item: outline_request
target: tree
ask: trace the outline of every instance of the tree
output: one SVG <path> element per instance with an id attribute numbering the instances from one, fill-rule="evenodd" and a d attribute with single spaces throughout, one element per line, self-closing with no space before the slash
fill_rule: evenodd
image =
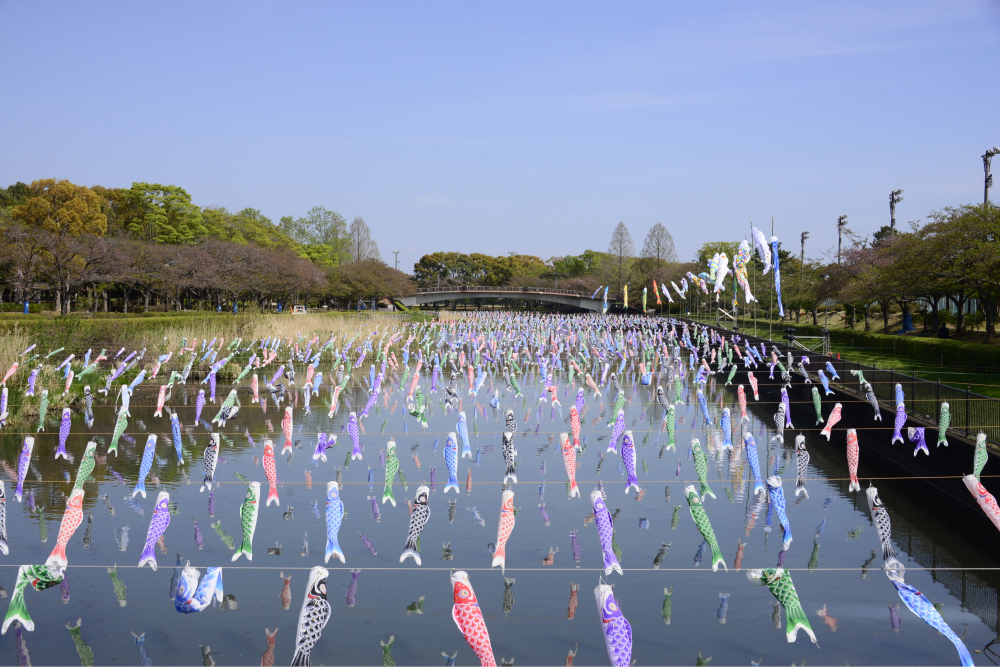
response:
<path id="1" fill-rule="evenodd" d="M 347 226 L 346 220 L 338 213 L 326 209 L 322 206 L 316 206 L 309 210 L 305 217 L 295 219 L 290 216 L 285 216 L 280 219 L 280 228 L 291 238 L 303 245 L 320 244 L 331 246 L 339 252 L 346 249 Z"/>
<path id="2" fill-rule="evenodd" d="M 895 233 L 892 227 L 888 225 L 883 225 L 880 229 L 873 233 L 872 247 L 878 247 L 890 240 Z"/>
<path id="3" fill-rule="evenodd" d="M 465 256 L 461 253 L 447 252 L 435 252 L 421 257 L 419 261 L 414 264 L 414 277 L 422 287 L 436 287 L 440 281 L 447 285 L 460 276 L 459 267 Z"/>
<path id="4" fill-rule="evenodd" d="M 57 310 L 64 314 L 69 312 L 69 295 L 73 273 L 79 268 L 80 250 L 79 239 L 86 235 L 102 236 L 107 230 L 107 217 L 103 211 L 101 198 L 87 187 L 76 185 L 67 180 L 44 179 L 33 182 L 29 187 L 30 195 L 11 211 L 13 219 L 39 231 L 37 238 L 43 251 L 41 255 L 41 272 L 55 291 Z"/>
<path id="5" fill-rule="evenodd" d="M 370 259 L 374 259 L 381 260 L 381 256 L 376 242 L 372 237 L 370 229 L 361 216 L 356 216 L 352 222 L 348 231 L 348 251 L 352 262 L 358 262 Z"/>
<path id="6" fill-rule="evenodd" d="M 103 212 L 100 198 L 87 187 L 76 185 L 67 180 L 43 179 L 33 182 L 29 187 L 30 195 L 22 199 L 22 203 L 14 207 L 12 214 L 13 218 L 29 226 L 39 228 L 60 236 L 77 236 L 83 234 L 105 234 L 107 227 L 107 218 Z"/>
<path id="7" fill-rule="evenodd" d="M 206 207 L 202 212 L 207 237 L 216 238 L 244 245 L 249 243 L 262 248 L 292 251 L 299 251 L 301 247 L 298 243 L 287 235 L 283 229 L 275 225 L 257 209 L 247 208 L 233 214 L 223 207 Z"/>
<path id="8" fill-rule="evenodd" d="M 130 224 L 135 231 L 144 228 L 143 218 L 145 213 L 146 202 L 140 192 L 127 188 L 112 188 L 96 185 L 90 188 L 102 200 L 102 208 L 108 219 L 107 234 L 115 236 L 130 232 Z"/>
<path id="9" fill-rule="evenodd" d="M 28 185 L 20 181 L 5 188 L 0 188 L 0 209 L 16 206 L 20 204 L 26 199 L 32 195 L 31 190 Z"/>
<path id="10" fill-rule="evenodd" d="M 882 312 L 884 325 L 884 333 L 888 333 L 888 312 L 895 295 L 891 285 L 886 279 L 886 269 L 891 260 L 891 253 L 885 251 L 893 239 L 884 239 L 882 247 L 869 245 L 862 239 L 849 234 L 852 244 L 842 252 L 842 262 L 831 267 L 831 277 L 835 282 L 841 300 L 848 304 L 860 304 L 864 314 L 865 332 L 870 330 L 870 312 L 873 303 L 878 303 Z"/>
<path id="11" fill-rule="evenodd" d="M 711 260 L 715 254 L 725 253 L 730 261 L 730 269 L 732 266 L 732 261 L 739 249 L 740 241 L 730 242 L 719 241 L 704 243 L 701 247 L 698 252 L 697 258 L 698 266 L 701 271 L 707 271 Z"/>
<path id="12" fill-rule="evenodd" d="M 126 229 L 131 233 L 146 240 L 169 244 L 191 244 L 207 234 L 207 230 L 204 225 L 200 209 L 192 203 L 190 194 L 178 186 L 135 182 L 131 189 L 141 208 L 136 217 L 126 222 Z"/>
<path id="13" fill-rule="evenodd" d="M 642 257 L 652 259 L 654 268 L 658 268 L 668 262 L 676 262 L 677 258 L 674 242 L 672 236 L 662 223 L 658 222 L 649 230 L 645 239 L 642 251 Z"/>
<path id="14" fill-rule="evenodd" d="M 15 300 L 20 303 L 31 298 L 36 291 L 40 278 L 43 250 L 41 237 L 44 233 L 37 229 L 27 227 L 19 223 L 14 223 L 2 229 L 2 245 L 0 251 L 7 273 L 7 281 L 13 289 Z"/>
<path id="15" fill-rule="evenodd" d="M 604 268 L 604 272 L 609 284 L 615 288 L 615 293 L 620 294 L 624 285 L 629 282 L 635 253 L 634 243 L 626 226 L 620 221 L 613 231 L 611 239 L 609 244 Z"/>
<path id="16" fill-rule="evenodd" d="M 329 274 L 332 294 L 349 302 L 359 299 L 377 299 L 407 296 L 414 293 L 414 285 L 407 275 L 389 266 L 378 259 L 368 259 L 358 262 L 354 262 L 332 269 Z"/>
<path id="17" fill-rule="evenodd" d="M 1000 283 L 996 279 L 1000 272 L 1000 255 L 997 251 L 997 246 L 1000 241 L 1000 208 L 988 204 L 948 208 L 930 213 L 931 222 L 921 230 L 924 238 L 934 249 L 938 255 L 939 265 L 963 298 L 968 298 L 970 292 L 977 297 L 984 313 L 987 340 L 996 335 L 996 322 L 1000 309 Z M 964 304 L 951 297 L 958 307 L 959 319 L 964 313 Z"/>

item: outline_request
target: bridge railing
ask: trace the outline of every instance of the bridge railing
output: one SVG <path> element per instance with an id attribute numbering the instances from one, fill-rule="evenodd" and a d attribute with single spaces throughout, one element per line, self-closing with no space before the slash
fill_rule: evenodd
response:
<path id="1" fill-rule="evenodd" d="M 417 294 L 446 293 L 452 293 L 456 292 L 472 294 L 486 292 L 496 292 L 509 293 L 513 295 L 526 293 L 539 294 L 554 294 L 574 296 L 584 298 L 591 298 L 591 293 L 583 291 L 541 287 L 477 286 L 464 286 L 458 286 L 423 288 L 417 288 Z"/>

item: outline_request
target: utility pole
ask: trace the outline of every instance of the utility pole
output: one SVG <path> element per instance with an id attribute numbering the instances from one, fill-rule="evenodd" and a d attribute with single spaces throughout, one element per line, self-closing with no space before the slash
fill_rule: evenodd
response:
<path id="1" fill-rule="evenodd" d="M 985 152 L 981 159 L 983 159 L 985 175 L 984 179 L 984 206 L 989 202 L 989 190 L 992 185 L 992 176 L 990 172 L 991 160 L 993 156 L 1000 154 L 1000 148 L 994 147 Z"/>
<path id="2" fill-rule="evenodd" d="M 401 251 L 399 250 L 393 250 L 392 252 L 394 253 L 395 257 L 395 269 L 398 270 L 398 255 L 399 255 Z"/>
<path id="3" fill-rule="evenodd" d="M 890 199 L 891 229 L 893 234 L 895 234 L 895 226 L 896 222 L 895 217 L 895 210 L 896 204 L 902 201 L 903 199 L 902 195 L 903 191 L 902 189 L 895 189 L 890 194 Z"/>
<path id="4" fill-rule="evenodd" d="M 838 267 L 841 263 L 842 234 L 843 227 L 844 228 L 848 225 L 848 215 L 840 215 L 837 220 L 838 240 Z"/>

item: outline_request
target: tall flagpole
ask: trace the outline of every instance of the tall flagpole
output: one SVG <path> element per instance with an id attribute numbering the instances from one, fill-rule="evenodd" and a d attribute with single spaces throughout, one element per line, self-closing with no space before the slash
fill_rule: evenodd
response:
<path id="1" fill-rule="evenodd" d="M 769 340 L 773 340 L 772 337 L 773 305 L 774 291 L 774 272 L 772 268 L 772 288 L 770 291 L 770 301 L 768 318 L 769 324 Z M 774 236 L 774 219 L 772 215 L 771 235 Z M 773 258 L 772 259 L 772 266 L 773 268 Z"/>
<path id="2" fill-rule="evenodd" d="M 755 296 L 755 299 L 753 307 L 754 331 L 754 336 L 757 336 L 757 314 L 758 306 L 757 308 L 759 302 L 757 298 L 756 277 L 756 273 L 757 272 L 753 271 L 753 288 Z M 751 228 L 751 238 L 753 238 L 752 231 L 752 221 L 750 222 Z"/>

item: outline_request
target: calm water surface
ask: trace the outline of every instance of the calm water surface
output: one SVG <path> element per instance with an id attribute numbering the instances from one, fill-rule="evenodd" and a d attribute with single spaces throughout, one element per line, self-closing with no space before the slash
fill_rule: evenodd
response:
<path id="1" fill-rule="evenodd" d="M 460 495 L 445 495 L 444 439 L 456 427 L 457 411 L 444 411 L 440 393 L 430 395 L 428 430 L 407 414 L 398 381 L 364 421 L 364 461 L 344 461 L 352 446 L 344 428 L 350 411 L 343 401 L 333 419 L 327 417 L 325 388 L 307 416 L 297 399 L 294 453 L 277 457 L 281 505 L 260 508 L 252 561 L 229 562 L 233 553 L 217 530 L 241 542 L 239 511 L 246 489 L 237 472 L 268 487 L 260 461 L 263 437 L 269 433 L 280 453 L 282 412 L 271 403 L 266 413 L 242 396 L 243 409 L 224 429 L 216 492 L 200 492 L 209 429 L 194 424 L 195 383 L 175 389 L 171 403 L 184 424 L 185 467 L 176 465 L 168 416 L 153 418 L 158 384 L 141 385 L 132 400 L 130 425 L 117 457 L 103 458 L 114 427 L 113 402 L 95 402 L 96 423 L 89 431 L 78 414 L 67 445 L 76 462 L 55 461 L 59 416 L 50 410 L 46 432 L 37 436 L 23 504 L 15 501 L 8 481 L 7 523 L 11 552 L 0 567 L 0 584 L 11 593 L 19 564 L 43 563 L 55 543 L 67 493 L 86 442 L 98 438 L 99 464 L 86 488 L 85 519 L 68 546 L 67 588 L 25 593 L 36 630 L 23 636 L 33 665 L 76 664 L 81 660 L 67 626 L 82 617 L 82 636 L 98 664 L 137 664 L 140 657 L 131 633 L 143 634 L 152 664 L 257 664 L 268 645 L 264 629 L 276 630 L 275 664 L 290 662 L 308 569 L 323 562 L 325 483 L 341 474 L 347 516 L 339 533 L 347 564 L 331 561 L 328 585 L 333 614 L 313 654 L 313 664 L 380 664 L 386 641 L 397 664 L 445 664 L 441 654 L 458 652 L 457 665 L 479 664 L 451 619 L 450 569 L 468 570 L 486 620 L 496 657 L 526 664 L 560 664 L 575 649 L 574 665 L 608 664 L 593 594 L 602 560 L 588 494 L 602 480 L 615 521 L 625 574 L 609 577 L 634 634 L 633 658 L 641 664 L 694 664 L 699 653 L 719 664 L 802 664 L 956 664 L 953 645 L 905 609 L 872 553 L 880 545 L 862 493 L 847 494 L 845 449 L 807 432 L 811 460 L 807 499 L 794 499 L 793 430 L 783 446 L 769 437 L 774 404 L 750 405 L 762 465 L 782 475 L 794 540 L 785 560 L 819 642 L 817 647 L 801 632 L 797 644 L 786 643 L 783 616 L 777 629 L 773 596 L 747 580 L 745 568 L 776 566 L 782 534 L 776 518 L 769 532 L 766 507 L 753 517 L 745 455 L 735 457 L 716 448 L 722 437 L 706 430 L 693 396 L 678 408 L 677 451 L 662 451 L 661 411 L 650 388 L 625 384 L 627 422 L 635 434 L 641 494 L 627 493 L 620 455 L 606 454 L 611 397 L 587 399 L 577 475 L 583 498 L 569 499 L 557 434 L 566 431 L 575 388 L 560 387 L 563 408 L 539 402 L 538 376 L 524 380 L 526 399 L 503 398 L 500 412 L 489 407 L 489 381 L 474 403 L 463 390 L 474 459 L 459 462 Z M 997 561 L 960 524 L 951 525 L 915 481 L 876 482 L 893 519 L 894 537 L 910 582 L 940 606 L 945 618 L 971 649 L 982 648 L 996 635 L 996 582 L 982 574 L 924 568 L 993 566 Z M 489 544 L 495 541 L 504 466 L 499 435 L 506 407 L 513 407 L 518 422 L 517 519 L 507 550 L 507 586 L 499 568 L 491 570 Z M 709 481 L 717 497 L 704 503 L 730 570 L 712 573 L 710 550 L 697 562 L 702 540 L 684 501 L 683 486 L 697 478 L 688 447 L 693 436 L 709 446 Z M 222 567 L 226 603 L 189 616 L 175 612 L 171 588 L 177 562 Z M 409 521 L 406 504 L 421 483 L 429 484 L 435 470 L 430 520 L 421 538 L 423 566 L 398 563 Z M 158 489 L 169 491 L 177 509 L 157 554 L 159 570 L 136 569 Z M 369 496 L 381 498 L 384 476 L 378 454 L 394 437 L 406 487 L 395 484 L 396 507 L 380 503 L 381 519 L 373 518 Z M 160 435 L 146 499 L 130 500 L 148 432 Z M 340 436 L 324 463 L 310 458 L 320 430 Z M 12 630 L 0 639 L 0 663 L 17 664 L 15 636 Z M 353 608 L 345 601 L 353 567 L 360 570 Z M 347 398 L 359 413 L 367 396 L 356 386 Z M 742 572 L 732 570 L 739 539 L 746 543 Z M 282 609 L 283 574 L 290 579 L 291 606 Z M 663 619 L 664 593 L 672 586 L 670 621 Z M 578 610 L 568 619 L 572 587 L 578 583 Z M 900 631 L 890 624 L 890 604 L 899 604 Z M 575 530 L 582 550 L 575 563 L 570 532 Z M 729 594 L 724 624 L 720 620 L 720 594 Z M 717 415 L 721 387 L 709 384 Z M 657 570 L 652 561 L 665 542 L 668 548 Z M 733 387 L 725 389 L 725 404 L 736 407 Z M 874 477 L 862 456 L 859 478 Z M 379 554 L 372 555 L 358 536 L 366 535 Z M 208 404 L 201 418 L 209 420 L 218 409 Z M 40 539 L 40 515 L 47 527 L 47 540 Z M 28 512 L 28 491 L 40 513 Z M 204 545 L 196 545 L 195 521 Z"/>

